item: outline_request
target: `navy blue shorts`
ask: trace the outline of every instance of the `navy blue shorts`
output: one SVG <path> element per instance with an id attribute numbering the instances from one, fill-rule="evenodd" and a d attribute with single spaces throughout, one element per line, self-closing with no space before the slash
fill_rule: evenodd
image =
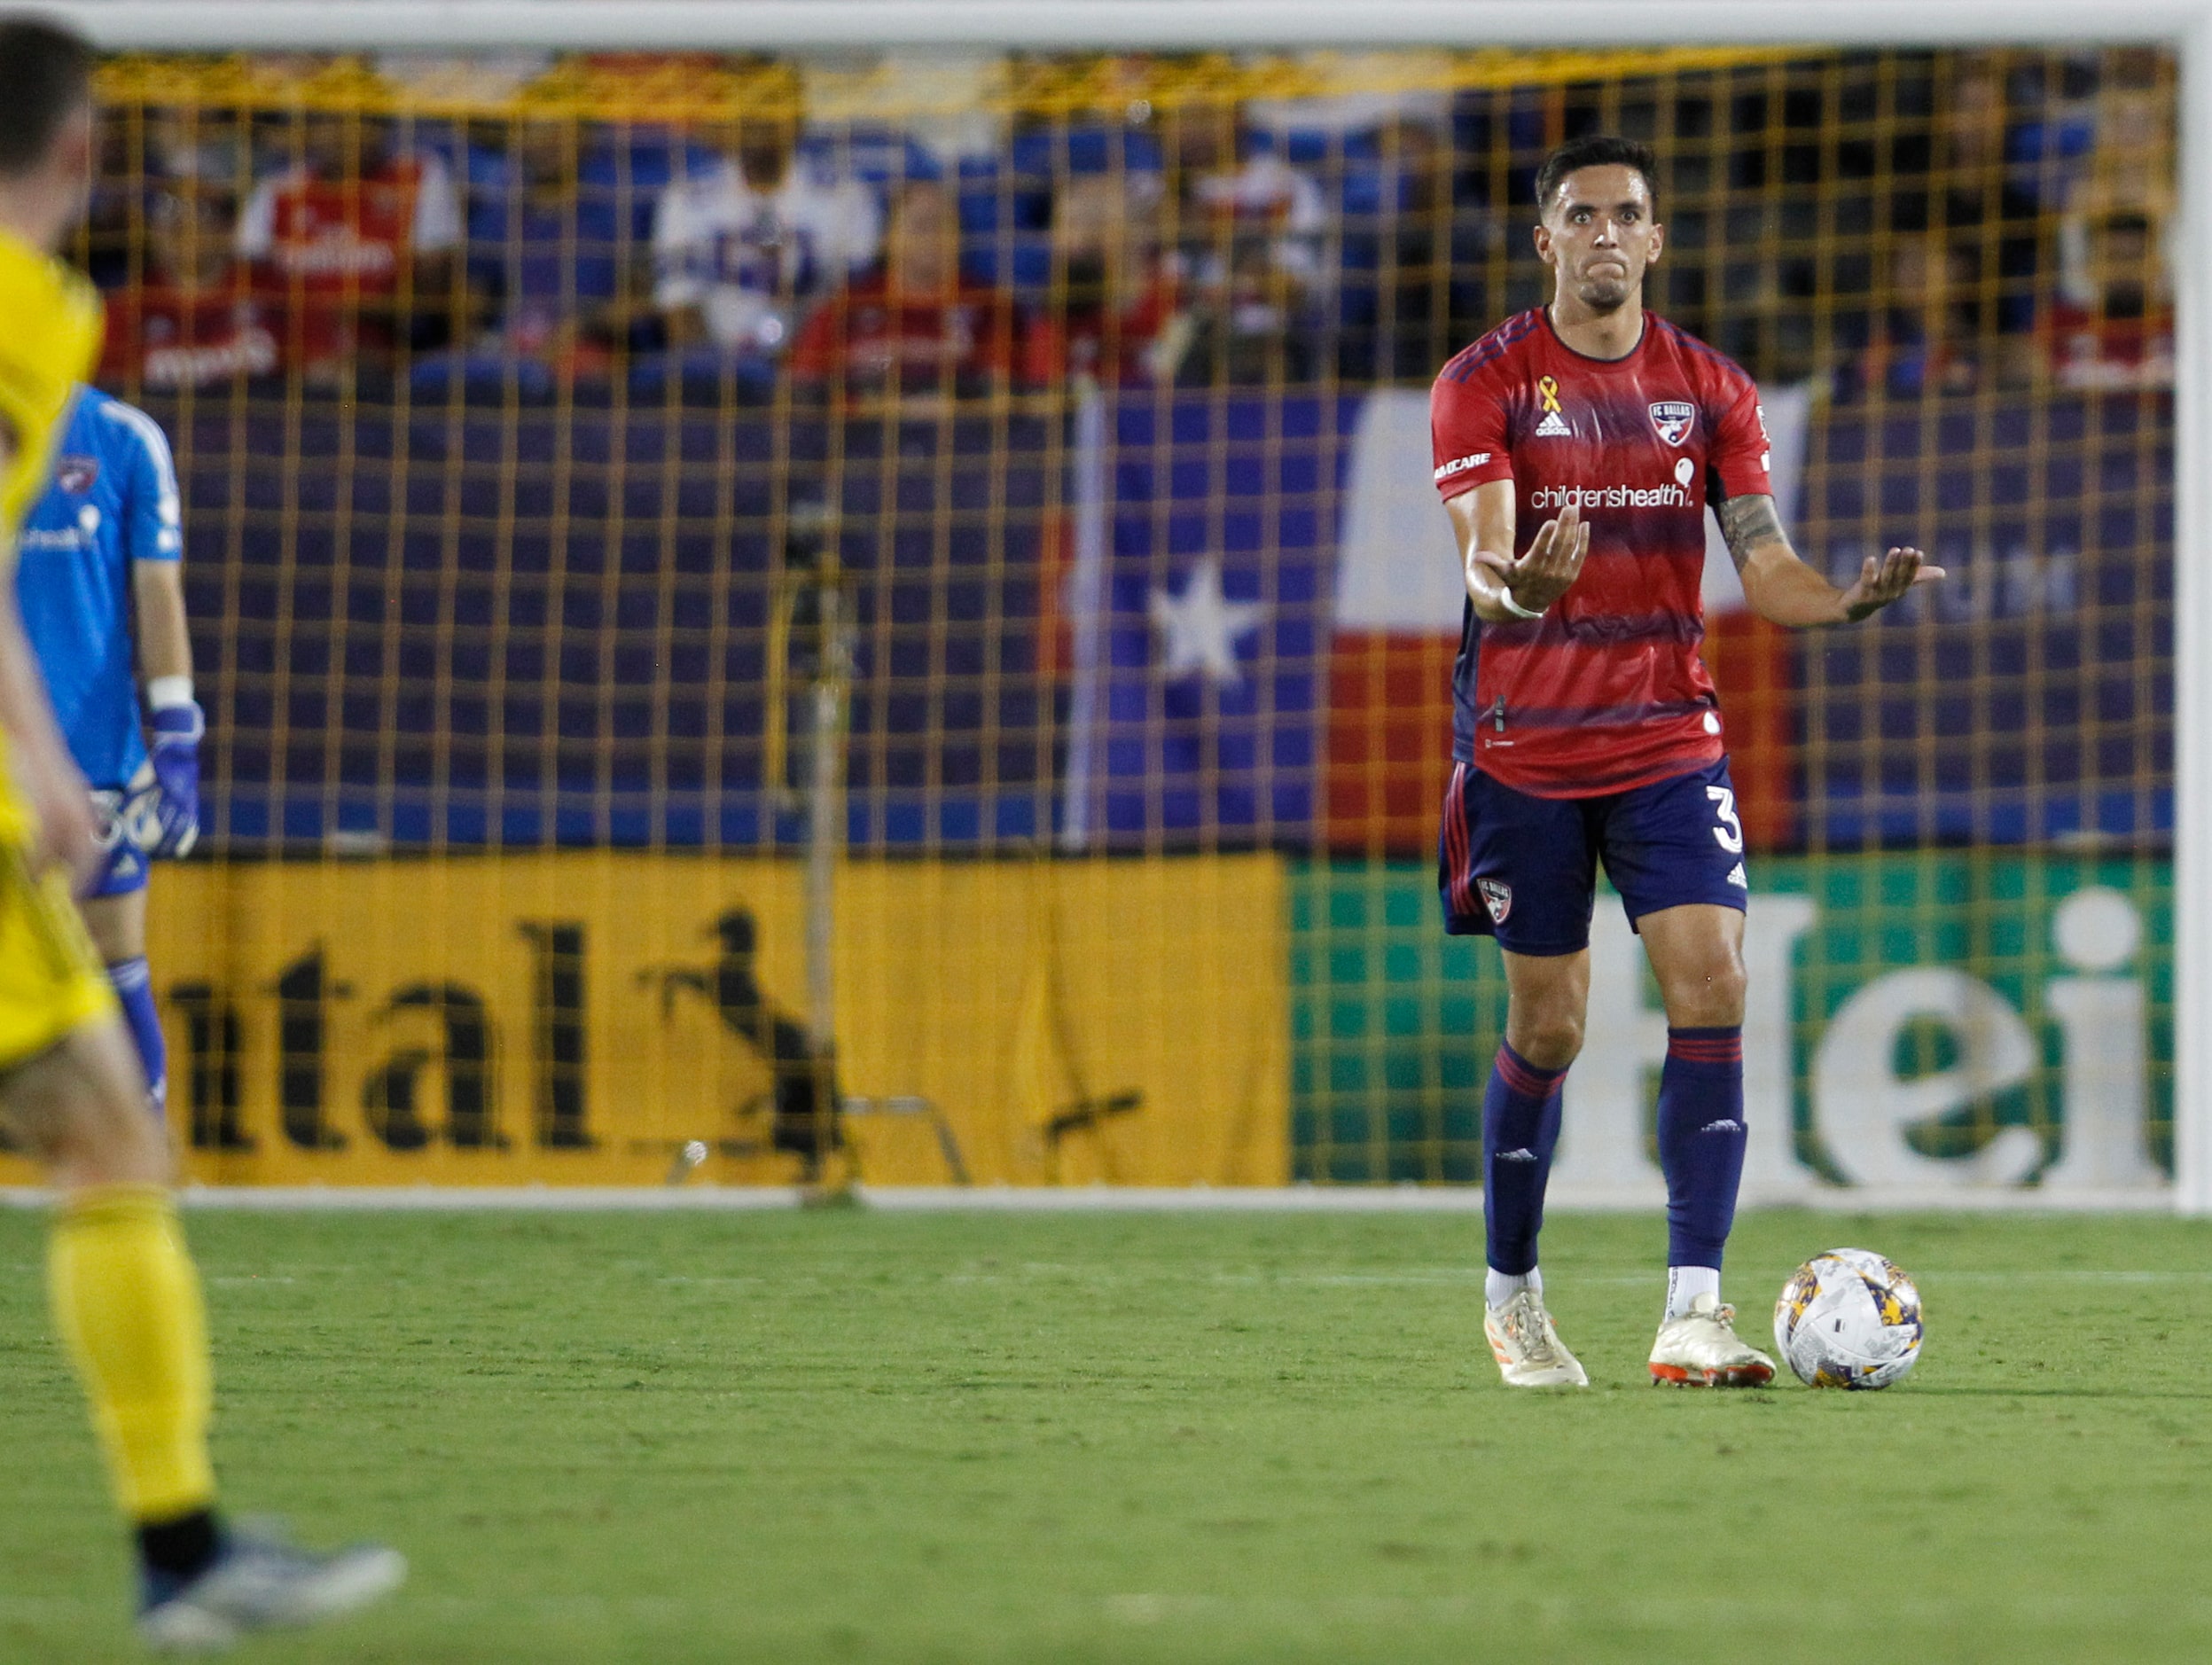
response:
<path id="1" fill-rule="evenodd" d="M 1575 799 L 1542 798 L 1507 787 L 1468 764 L 1456 763 L 1445 801 L 1438 877 L 1449 934 L 1492 934 L 1511 953 L 1536 957 L 1568 955 L 1587 948 L 1600 859 L 1632 925 L 1642 915 L 1680 905 L 1707 903 L 1746 910 L 1747 898 L 1743 837 L 1725 758 L 1704 768 L 1615 794 Z"/>

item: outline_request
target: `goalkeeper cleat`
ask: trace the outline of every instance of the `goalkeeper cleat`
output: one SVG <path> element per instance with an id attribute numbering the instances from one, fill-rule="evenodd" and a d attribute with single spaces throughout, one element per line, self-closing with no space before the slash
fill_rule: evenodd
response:
<path id="1" fill-rule="evenodd" d="M 1506 1385 L 1519 1387 L 1586 1387 L 1589 1380 L 1583 1367 L 1560 1340 L 1552 1318 L 1534 1289 L 1524 1289 L 1501 1308 L 1485 1307 L 1484 1331 Z"/>
<path id="2" fill-rule="evenodd" d="M 298 1550 L 273 1533 L 229 1535 L 215 1561 L 187 1583 L 148 1576 L 137 1626 L 141 1641 L 158 1653 L 208 1653 L 224 1651 L 246 1632 L 312 1624 L 356 1610 L 397 1588 L 406 1575 L 406 1563 L 398 1552 L 381 1545 L 363 1544 L 323 1555 Z"/>
<path id="3" fill-rule="evenodd" d="M 1739 1339 L 1731 1325 L 1736 1311 L 1708 1292 L 1695 1296 L 1688 1311 L 1661 1324 L 1648 1365 L 1656 1384 L 1712 1387 L 1761 1387 L 1770 1383 L 1776 1372 L 1772 1359 Z"/>

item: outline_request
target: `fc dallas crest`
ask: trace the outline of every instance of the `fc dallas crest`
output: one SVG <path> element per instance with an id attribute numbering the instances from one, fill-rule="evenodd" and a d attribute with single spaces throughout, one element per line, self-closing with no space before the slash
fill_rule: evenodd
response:
<path id="1" fill-rule="evenodd" d="M 1495 925 L 1504 925 L 1512 909 L 1512 893 L 1510 885 L 1495 879 L 1484 878 L 1477 879 L 1477 887 Z"/>
<path id="2" fill-rule="evenodd" d="M 98 479 L 98 466 L 97 458 L 82 456 L 64 456 L 57 462 L 55 478 L 61 490 L 69 495 L 82 496 L 90 491 Z"/>
<path id="3" fill-rule="evenodd" d="M 1661 401 L 1652 403 L 1648 407 L 1651 418 L 1657 432 L 1663 441 L 1670 446 L 1680 446 L 1688 435 L 1695 418 L 1695 405 L 1684 401 Z"/>

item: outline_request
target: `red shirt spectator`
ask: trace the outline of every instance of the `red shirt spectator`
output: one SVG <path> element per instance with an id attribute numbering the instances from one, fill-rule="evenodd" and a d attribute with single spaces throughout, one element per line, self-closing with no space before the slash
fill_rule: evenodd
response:
<path id="1" fill-rule="evenodd" d="M 1156 237 L 1158 184 L 1147 192 L 1114 175 L 1086 175 L 1069 180 L 1054 204 L 1053 244 L 1059 278 L 1047 308 L 1033 319 L 1023 340 L 1023 379 L 1038 385 L 1053 385 L 1083 374 L 1106 385 L 1170 385 L 1193 333 L 1193 324 L 1185 304 L 1181 262 L 1163 257 Z"/>
<path id="2" fill-rule="evenodd" d="M 2174 314 L 2157 246 L 2157 228 L 2149 215 L 2127 211 L 2109 213 L 2084 223 L 2076 233 L 2083 244 L 2073 295 L 2053 303 L 2041 324 L 2045 353 L 2054 379 L 2067 388 L 2122 390 L 2170 387 L 2175 379 Z"/>
<path id="3" fill-rule="evenodd" d="M 2062 301 L 2052 304 L 2044 326 L 2047 350 L 2055 378 L 2061 386 L 2077 389 L 2130 390 L 2170 387 L 2175 381 L 2174 318 L 2169 308 L 2144 316 L 2100 317 L 2090 309 Z"/>
<path id="4" fill-rule="evenodd" d="M 301 164 L 262 183 L 249 199 L 238 227 L 237 253 L 254 264 L 259 293 L 283 308 L 287 357 L 302 369 L 326 367 L 362 346 L 386 347 L 399 340 L 398 312 L 403 306 L 442 302 L 450 290 L 451 253 L 463 238 L 459 207 L 448 170 L 436 157 L 394 154 L 377 127 L 369 125 L 356 155 L 353 128 L 345 117 L 314 113 L 303 124 Z"/>
<path id="5" fill-rule="evenodd" d="M 946 192 L 935 184 L 917 183 L 904 190 L 892 213 L 885 267 L 849 283 L 817 309 L 799 332 L 788 362 L 795 378 L 825 384 L 839 393 L 951 396 L 1012 375 L 1018 362 L 1019 329 L 1009 299 L 995 288 L 969 283 L 959 277 L 954 207 Z"/>
<path id="6" fill-rule="evenodd" d="M 1117 308 L 1104 301 L 1086 306 L 1071 296 L 1061 317 L 1039 319 L 1026 334 L 1022 345 L 1023 379 L 1036 385 L 1051 385 L 1085 373 L 1104 385 L 1170 385 L 1191 334 L 1189 317 L 1181 300 L 1182 285 L 1172 270 L 1156 270 L 1140 290 Z"/>
<path id="7" fill-rule="evenodd" d="M 98 376 L 107 385 L 152 388 L 199 387 L 273 373 L 280 365 L 279 345 L 231 254 L 234 214 L 221 192 L 183 185 L 156 197 L 149 208 L 145 281 L 109 296 L 106 344 Z"/>

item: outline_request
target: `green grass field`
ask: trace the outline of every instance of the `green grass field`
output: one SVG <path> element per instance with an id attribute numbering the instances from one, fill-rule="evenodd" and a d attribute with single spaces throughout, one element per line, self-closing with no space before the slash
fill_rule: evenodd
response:
<path id="1" fill-rule="evenodd" d="M 1479 1221 L 1428 1216 L 918 1216 L 830 1212 L 804 1215 L 195 1216 L 191 1225 L 215 1304 L 222 1409 L 217 1450 L 234 1507 L 285 1512 L 315 1540 L 376 1533 L 409 1552 L 416 1575 L 394 1604 L 322 1636 L 258 1642 L 248 1656 L 274 1661 L 1664 1661 L 1748 1657 L 1958 1661 L 2203 1660 L 2212 1645 L 2204 1561 L 2212 1520 L 2212 1227 L 2154 1219 L 1748 1217 L 1739 1225 L 1728 1290 L 1763 1336 L 1774 1291 L 1804 1254 L 1846 1241 L 1885 1250 L 1920 1278 L 1931 1338 L 1918 1374 L 1888 1393 L 1680 1393 L 1645 1385 L 1661 1230 L 1650 1218 L 1559 1217 L 1546 1233 L 1548 1292 L 1596 1385 L 1580 1395 L 1509 1394 L 1479 1338 Z M 40 1300 L 41 1223 L 0 1213 L 0 1660 L 48 1662 L 129 1659 L 125 1558 Z"/>

